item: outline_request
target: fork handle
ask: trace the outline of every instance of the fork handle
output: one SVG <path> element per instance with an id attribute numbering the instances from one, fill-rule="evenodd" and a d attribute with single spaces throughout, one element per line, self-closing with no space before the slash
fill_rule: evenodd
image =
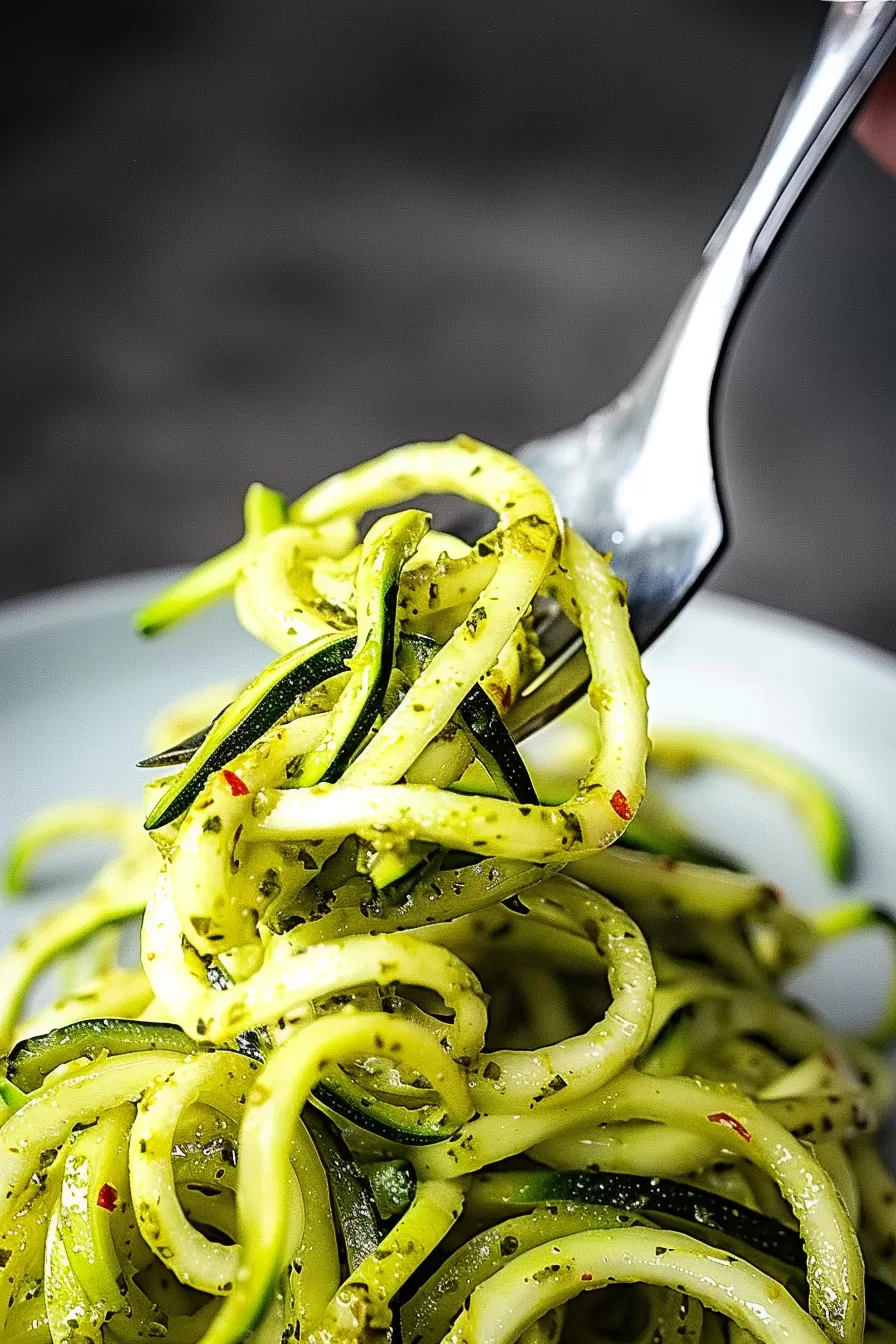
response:
<path id="1" fill-rule="evenodd" d="M 721 265 L 733 283 L 731 298 L 735 307 L 754 278 L 798 199 L 896 46 L 896 0 L 830 0 L 828 15 L 809 66 L 801 81 L 785 95 L 752 170 L 705 250 L 706 271 Z"/>
<path id="2" fill-rule="evenodd" d="M 702 380 L 712 401 L 723 354 L 743 301 L 799 197 L 896 46 L 896 0 L 829 0 L 829 13 L 810 64 L 801 81 L 784 98 L 756 160 L 740 191 L 705 249 L 703 265 L 674 312 L 658 344 L 639 376 L 639 381 L 663 382 L 676 366 L 686 365 L 691 389 Z"/>
<path id="3" fill-rule="evenodd" d="M 656 347 L 630 389 L 619 399 L 637 411 L 646 402 L 656 408 L 660 395 L 679 396 L 683 387 L 690 398 L 701 386 L 711 402 L 722 355 L 742 301 L 804 189 L 896 46 L 896 0 L 830 0 L 830 10 L 810 64 L 801 81 L 785 96 L 750 173 L 705 250 L 703 266 L 678 305 Z M 583 693 L 591 676 L 588 661 L 578 639 L 562 648 L 558 670 L 520 698 L 507 720 L 518 742 L 548 722 Z M 670 446 L 662 440 L 653 446 L 661 457 Z M 642 452 L 641 465 L 650 458 Z M 685 366 L 684 376 L 675 376 Z"/>

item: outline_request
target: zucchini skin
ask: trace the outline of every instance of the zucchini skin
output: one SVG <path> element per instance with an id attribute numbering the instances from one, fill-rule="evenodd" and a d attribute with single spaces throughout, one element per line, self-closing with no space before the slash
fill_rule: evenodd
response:
<path id="1" fill-rule="evenodd" d="M 382 656 L 374 684 L 353 725 L 322 775 L 320 782 L 331 783 L 339 779 L 372 727 L 382 708 L 390 676 L 395 646 L 399 573 L 396 574 L 383 596 L 383 615 Z"/>
<path id="2" fill-rule="evenodd" d="M 344 671 L 354 648 L 354 637 L 339 637 L 300 659 L 289 654 L 287 671 L 273 682 L 239 722 L 199 761 L 192 757 L 193 768 L 186 771 L 187 779 L 175 781 L 146 819 L 145 828 L 151 831 L 162 827 L 177 819 L 197 797 L 210 776 L 252 745 L 288 711 L 298 697 Z"/>
<path id="3" fill-rule="evenodd" d="M 199 749 L 224 711 L 223 709 L 208 725 L 162 751 L 136 762 L 137 768 L 144 769 L 164 768 L 188 763 Z"/>
<path id="4" fill-rule="evenodd" d="M 739 1240 L 759 1251 L 794 1267 L 805 1267 L 805 1258 L 799 1233 L 774 1219 L 713 1193 L 668 1179 L 586 1170 L 566 1170 L 521 1174 L 519 1193 L 513 1203 L 565 1201 L 604 1205 L 628 1211 L 673 1217 Z"/>
<path id="5" fill-rule="evenodd" d="M 491 699 L 479 684 L 475 684 L 460 702 L 457 713 L 474 749 L 491 774 L 506 786 L 511 796 L 523 804 L 536 805 L 539 800 L 527 768 L 508 729 Z M 428 636 L 417 634 L 406 634 L 401 637 L 399 649 L 399 667 L 418 676 L 442 646 Z"/>
<path id="6" fill-rule="evenodd" d="M 408 1146 L 418 1146 L 440 1142 L 450 1137 L 454 1130 L 449 1126 L 399 1126 L 384 1115 L 375 1099 L 356 1089 L 358 1099 L 336 1082 L 322 1081 L 313 1088 L 312 1096 L 323 1107 L 369 1133 L 393 1143 Z M 341 1164 L 338 1174 L 346 1174 L 349 1164 L 369 1196 L 375 1214 L 376 1204 L 368 1181 L 356 1167 L 336 1127 L 327 1116 L 311 1107 L 306 1107 L 303 1119 L 317 1146 L 329 1176 L 332 1163 Z M 240 1033 L 234 1043 L 238 1051 L 264 1065 L 271 1053 L 271 1043 L 266 1028 Z M 215 989 L 227 989 L 233 986 L 232 978 L 215 962 L 207 970 L 208 981 Z M 330 1161 L 318 1142 L 319 1136 L 329 1147 Z M 369 1247 L 359 1257 L 359 1264 L 374 1247 Z M 382 1231 L 382 1220 L 377 1224 Z"/>
<path id="7" fill-rule="evenodd" d="M 43 1035 L 25 1039 L 14 1046 L 7 1060 L 7 1080 L 26 1094 L 37 1090 L 52 1071 L 61 1065 L 81 1058 L 94 1060 L 103 1054 L 120 1055 L 157 1050 L 188 1055 L 207 1048 L 196 1042 L 175 1025 L 120 1019 L 90 1019 L 59 1028 Z"/>
<path id="8" fill-rule="evenodd" d="M 156 1050 L 187 1055 L 212 1048 L 197 1042 L 175 1025 L 119 1019 L 95 1019 L 76 1023 L 17 1043 L 7 1061 L 7 1082 L 26 1095 L 38 1090 L 53 1070 L 76 1059 L 94 1060 L 103 1054 L 122 1055 Z M 351 1271 L 377 1247 L 384 1230 L 369 1183 L 355 1164 L 334 1125 L 321 1113 L 308 1107 L 304 1118 L 326 1168 L 343 1232 L 347 1260 Z M 376 1102 L 372 1102 L 372 1114 L 361 1108 L 334 1086 L 322 1082 L 313 1090 L 316 1100 L 371 1132 L 405 1145 L 442 1141 L 451 1131 L 447 1128 L 429 1131 L 402 1129 L 376 1116 Z M 264 1063 L 265 1053 L 259 1042 L 247 1037 L 238 1052 Z"/>
<path id="9" fill-rule="evenodd" d="M 353 1273 L 364 1260 L 376 1250 L 386 1230 L 378 1213 L 369 1182 L 356 1165 L 337 1128 L 319 1111 L 309 1105 L 301 1118 L 309 1131 L 325 1169 L 349 1273 Z"/>
<path id="10" fill-rule="evenodd" d="M 502 1202 L 509 1212 L 513 1207 L 545 1203 L 576 1202 L 613 1207 L 621 1210 L 677 1220 L 721 1235 L 801 1271 L 806 1269 L 806 1258 L 799 1232 L 768 1216 L 709 1191 L 664 1178 L 585 1170 L 545 1171 L 519 1173 L 517 1189 Z M 885 1282 L 866 1275 L 868 1312 L 896 1325 L 896 1291 Z M 511 1173 L 497 1173 L 497 1180 L 503 1187 Z M 487 1177 L 482 1181 L 485 1188 L 490 1183 Z"/>
<path id="11" fill-rule="evenodd" d="M 346 670 L 354 650 L 355 636 L 339 637 L 289 669 L 261 697 L 240 722 L 205 757 L 179 786 L 177 780 L 145 821 L 146 830 L 156 830 L 177 819 L 197 797 L 210 776 L 250 747 L 284 715 L 299 696 Z M 520 803 L 534 805 L 539 801 L 527 769 L 497 709 L 481 686 L 476 685 L 466 694 L 457 712 L 481 759 Z M 323 776 L 323 782 L 333 782 L 340 777 L 380 711 L 389 673 L 384 661 L 383 672 L 355 724 Z M 139 762 L 140 766 L 150 767 L 194 761 L 211 734 L 220 714 L 208 727 L 163 752 Z M 442 646 L 422 635 L 402 635 L 399 640 L 399 662 L 422 669 Z M 386 635 L 394 637 L 398 592 L 397 578 L 384 595 Z"/>
<path id="12" fill-rule="evenodd" d="M 323 1106 L 367 1132 L 396 1144 L 406 1146 L 421 1146 L 443 1142 L 451 1137 L 457 1127 L 451 1126 L 398 1126 L 378 1112 L 377 1102 L 372 1098 L 365 1097 L 362 1105 L 333 1083 L 325 1081 L 317 1084 L 313 1090 L 314 1097 Z"/>
<path id="13" fill-rule="evenodd" d="M 405 564 L 412 558 L 430 527 L 430 515 L 412 508 L 374 523 L 363 542 L 356 578 L 356 645 L 350 662 L 351 672 L 331 715 L 322 740 L 303 759 L 297 782 L 301 786 L 335 782 L 342 776 L 382 710 L 394 665 L 398 633 L 398 606 L 399 584 Z"/>
<path id="14" fill-rule="evenodd" d="M 471 739 L 477 754 L 493 776 L 504 782 L 514 800 L 525 805 L 537 805 L 539 800 L 527 768 L 509 732 L 487 693 L 477 683 L 465 696 L 459 707 L 459 715 Z"/>

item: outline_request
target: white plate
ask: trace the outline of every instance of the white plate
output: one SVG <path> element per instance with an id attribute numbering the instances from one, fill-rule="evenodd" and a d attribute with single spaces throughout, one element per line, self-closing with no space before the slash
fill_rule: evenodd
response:
<path id="1" fill-rule="evenodd" d="M 154 641 L 141 640 L 130 628 L 130 613 L 172 575 L 157 573 L 81 587 L 11 605 L 0 611 L 0 786 L 0 846 L 28 813 L 53 800 L 109 796 L 138 802 L 141 780 L 132 763 L 142 754 L 144 725 L 169 701 L 202 685 L 247 676 L 264 664 L 265 650 L 240 630 L 228 605 L 218 606 Z M 896 910 L 896 828 L 892 818 L 896 791 L 896 659 L 847 638 L 782 614 L 715 595 L 700 595 L 647 656 L 653 721 L 704 726 L 761 739 L 790 751 L 830 780 L 849 811 L 857 839 L 859 886 Z M 798 903 L 811 905 L 834 899 L 798 829 L 775 800 L 717 775 L 687 782 L 680 798 L 704 831 L 784 887 Z M 845 1026 L 868 1021 L 887 974 L 889 952 L 868 936 L 826 958 L 802 981 L 801 990 Z M 4 942 L 62 889 L 55 886 L 4 910 Z M 45 872 L 72 880 L 85 874 L 85 860 L 68 851 L 48 861 Z"/>

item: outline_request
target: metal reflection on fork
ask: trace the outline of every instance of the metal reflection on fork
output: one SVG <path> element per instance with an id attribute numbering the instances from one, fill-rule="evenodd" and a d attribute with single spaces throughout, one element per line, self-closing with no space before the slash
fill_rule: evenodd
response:
<path id="1" fill-rule="evenodd" d="M 723 353 L 744 299 L 796 203 L 896 45 L 896 0 L 833 0 L 808 69 L 784 99 L 748 177 L 705 250 L 702 267 L 678 305 L 654 352 L 631 384 L 613 402 L 576 427 L 524 445 L 517 453 L 551 489 L 561 512 L 599 551 L 612 552 L 614 571 L 627 582 L 633 632 L 641 650 L 646 649 L 703 582 L 724 547 L 726 526 L 714 469 L 714 404 Z M 544 673 L 509 712 L 508 724 L 518 741 L 544 725 L 583 694 L 591 677 L 580 636 L 554 608 L 536 613 L 547 662 Z M 473 513 L 454 518 L 452 526 L 463 535 L 478 532 Z"/>

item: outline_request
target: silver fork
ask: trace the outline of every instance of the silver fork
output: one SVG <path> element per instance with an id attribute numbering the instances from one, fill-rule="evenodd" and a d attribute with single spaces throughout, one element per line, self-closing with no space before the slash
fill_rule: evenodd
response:
<path id="1" fill-rule="evenodd" d="M 722 355 L 744 298 L 799 197 L 896 45 L 896 0 L 833 0 L 808 71 L 781 105 L 750 174 L 706 248 L 702 267 L 680 302 L 654 352 L 633 382 L 617 399 L 576 427 L 524 445 L 517 453 L 551 489 L 564 516 L 600 551 L 612 551 L 614 570 L 627 582 L 633 631 L 642 651 L 650 644 L 702 584 L 726 542 L 726 524 L 714 476 L 714 401 Z M 540 623 L 548 673 L 512 709 L 508 722 L 517 740 L 542 726 L 586 691 L 590 674 L 578 633 L 554 611 Z M 463 534 L 474 529 L 461 515 L 452 525 Z"/>

